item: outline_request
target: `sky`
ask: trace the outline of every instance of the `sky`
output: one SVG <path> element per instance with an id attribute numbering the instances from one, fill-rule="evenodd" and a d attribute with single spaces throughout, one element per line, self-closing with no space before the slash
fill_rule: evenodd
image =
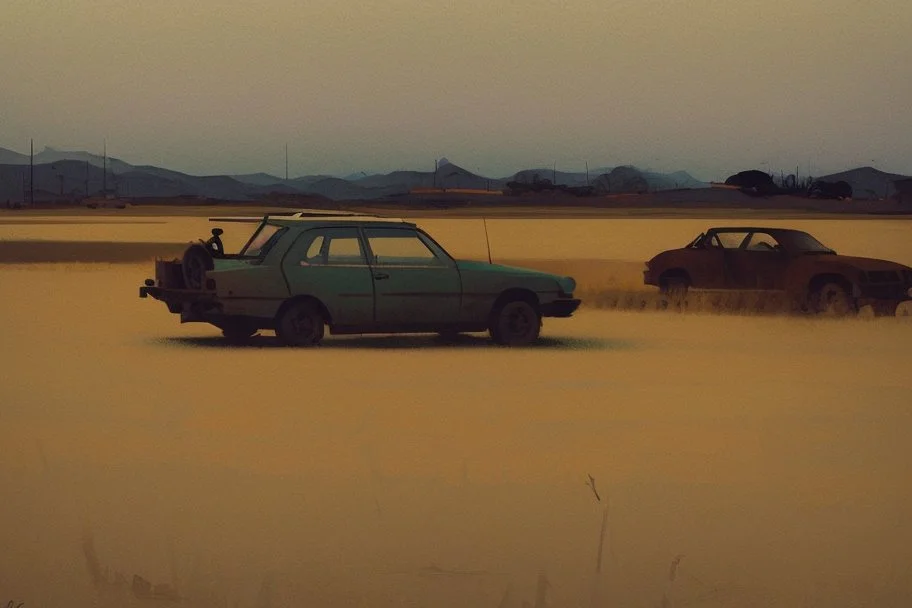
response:
<path id="1" fill-rule="evenodd" d="M 403 0 L 194 0 L 2 0 L 0 14 L 0 146 L 27 153 L 30 145 L 101 152 L 105 141 L 110 155 L 134 164 L 153 164 L 194 174 L 267 172 L 283 176 L 287 144 L 289 175 L 431 170 L 439 157 L 490 177 L 502 177 L 531 166 L 569 171 L 626 164 L 659 171 L 687 170 L 700 179 L 716 180 L 745 169 L 821 174 L 861 166 L 912 175 L 912 3 L 901 0 L 525 0 L 462 0 L 458 2 Z"/>

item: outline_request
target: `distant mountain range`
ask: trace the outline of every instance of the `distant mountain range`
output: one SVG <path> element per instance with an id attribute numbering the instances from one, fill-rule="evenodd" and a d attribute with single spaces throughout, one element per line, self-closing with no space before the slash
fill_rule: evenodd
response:
<path id="1" fill-rule="evenodd" d="M 131 164 L 116 158 L 102 156 L 84 151 L 65 151 L 47 147 L 34 155 L 35 200 L 79 199 L 88 196 L 111 195 L 124 198 L 173 198 L 178 197 L 235 201 L 254 201 L 272 195 L 307 195 L 334 200 L 367 200 L 402 195 L 419 188 L 502 190 L 511 182 L 529 183 L 542 180 L 573 187 L 592 185 L 599 192 L 652 191 L 705 188 L 711 186 L 685 172 L 661 173 L 643 170 L 630 166 L 596 168 L 587 173 L 556 171 L 550 168 L 527 168 L 507 177 L 491 178 L 473 173 L 445 159 L 440 159 L 437 171 L 397 171 L 386 174 L 352 174 L 345 177 L 314 175 L 285 179 L 266 173 L 229 175 L 195 176 L 160 167 Z M 28 197 L 29 156 L 0 147 L 0 203 L 23 201 Z M 892 181 L 903 176 L 883 173 L 868 167 L 820 178 L 830 181 L 844 179 L 852 184 L 857 197 L 874 198 L 892 194 Z"/>

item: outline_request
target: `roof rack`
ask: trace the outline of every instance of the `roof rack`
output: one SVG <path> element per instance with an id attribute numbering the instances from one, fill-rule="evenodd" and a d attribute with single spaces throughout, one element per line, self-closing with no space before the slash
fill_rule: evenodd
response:
<path id="1" fill-rule="evenodd" d="M 287 218 L 291 219 L 313 217 L 366 217 L 384 219 L 397 219 L 373 213 L 365 213 L 350 211 L 322 209 L 302 209 L 297 211 L 289 213 L 285 213 L 265 214 L 261 216 L 210 217 L 208 221 L 215 222 L 230 222 L 257 223 L 263 221 L 265 217 L 276 218 Z"/>

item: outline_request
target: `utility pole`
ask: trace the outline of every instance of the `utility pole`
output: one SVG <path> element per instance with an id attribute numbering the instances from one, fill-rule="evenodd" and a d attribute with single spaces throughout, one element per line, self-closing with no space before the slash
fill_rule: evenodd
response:
<path id="1" fill-rule="evenodd" d="M 102 196 L 106 197 L 107 193 L 106 180 L 106 138 L 103 141 L 103 181 Z"/>
<path id="2" fill-rule="evenodd" d="M 285 179 L 287 182 L 288 178 L 288 146 L 286 142 L 285 147 Z"/>
<path id="3" fill-rule="evenodd" d="M 588 186 L 590 185 L 589 178 L 589 172 L 588 161 L 586 161 L 586 185 Z"/>
<path id="4" fill-rule="evenodd" d="M 33 139 L 30 139 L 30 161 L 29 184 L 30 188 L 29 193 L 29 202 L 30 206 L 34 206 L 34 165 L 33 160 L 34 156 L 33 143 Z"/>
<path id="5" fill-rule="evenodd" d="M 85 164 L 86 173 L 85 171 L 85 197 L 88 198 L 89 196 L 89 161 L 86 159 Z"/>

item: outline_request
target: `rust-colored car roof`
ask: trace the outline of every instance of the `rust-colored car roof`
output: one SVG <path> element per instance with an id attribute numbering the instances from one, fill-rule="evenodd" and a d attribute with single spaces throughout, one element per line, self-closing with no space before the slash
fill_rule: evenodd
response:
<path id="1" fill-rule="evenodd" d="M 805 231 L 795 229 L 766 227 L 748 226 L 726 226 L 724 227 L 713 227 L 708 229 L 707 232 L 715 231 L 750 232 L 765 232 L 771 234 L 779 233 L 782 234 L 786 233 L 793 234 L 799 233 L 802 234 L 810 234 Z"/>

